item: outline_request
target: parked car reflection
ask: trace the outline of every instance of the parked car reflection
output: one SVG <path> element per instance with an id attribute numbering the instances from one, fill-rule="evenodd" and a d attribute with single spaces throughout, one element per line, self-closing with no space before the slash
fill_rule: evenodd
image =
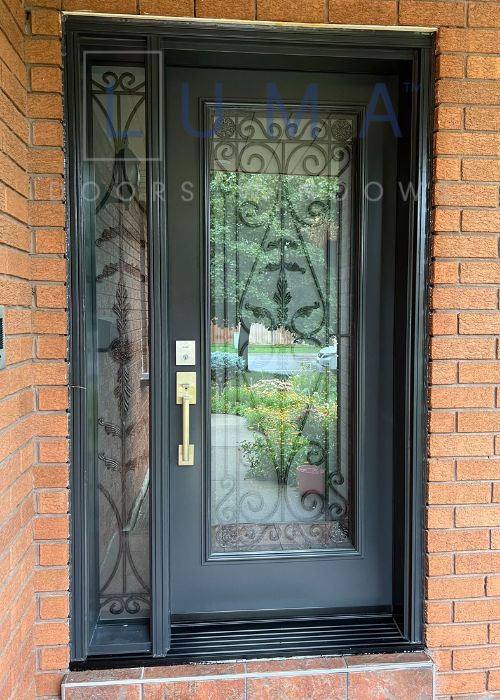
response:
<path id="1" fill-rule="evenodd" d="M 318 368 L 333 371 L 337 371 L 337 362 L 338 358 L 337 351 L 337 343 L 322 348 L 318 353 L 316 360 Z"/>

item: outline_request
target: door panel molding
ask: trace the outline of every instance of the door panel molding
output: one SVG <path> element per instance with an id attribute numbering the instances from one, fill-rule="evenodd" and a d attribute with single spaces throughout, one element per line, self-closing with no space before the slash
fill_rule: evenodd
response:
<path id="1" fill-rule="evenodd" d="M 342 307 L 339 299 L 339 336 L 349 336 L 351 343 L 348 366 L 343 370 L 351 380 L 349 390 L 342 390 L 342 394 L 348 394 L 349 411 L 352 415 L 352 429 L 346 432 L 348 458 L 343 466 L 349 473 L 350 478 L 348 504 L 356 504 L 352 516 L 351 546 L 332 548 L 323 552 L 316 549 L 275 553 L 271 552 L 254 554 L 234 552 L 230 555 L 210 552 L 210 535 L 208 528 L 211 494 L 207 476 L 209 469 L 203 467 L 204 483 L 204 513 L 203 517 L 205 533 L 203 565 L 248 561 L 256 564 L 270 560 L 299 559 L 357 558 L 362 556 L 361 515 L 359 492 L 359 448 L 358 441 L 360 412 L 351 408 L 358 400 L 357 395 L 362 389 L 358 380 L 361 358 L 358 352 L 359 339 L 352 322 L 347 333 L 342 330 Z M 358 223 L 363 221 L 362 210 L 364 201 L 358 195 L 365 180 L 366 165 L 363 144 L 356 139 L 349 165 L 352 169 L 351 184 L 353 194 L 350 200 L 350 215 L 346 233 L 350 240 L 349 255 L 350 278 L 355 278 L 355 251 L 359 249 L 364 232 Z M 329 103 L 318 100 L 318 109 L 339 117 L 349 117 L 353 120 L 354 134 L 358 132 L 365 115 L 365 107 L 353 101 Z M 204 354 L 206 361 L 201 371 L 207 378 L 210 374 L 210 319 L 209 298 L 208 293 L 202 315 L 202 340 L 205 350 Z M 204 202 L 209 203 L 209 139 L 205 139 L 203 148 L 202 187 Z M 252 109 L 265 111 L 266 101 L 242 100 L 235 102 L 225 98 L 222 103 L 224 109 Z M 201 257 L 207 262 L 203 267 L 203 276 L 204 293 L 209 291 L 209 245 L 208 236 L 202 235 Z M 200 103 L 200 120 L 202 132 L 206 129 L 209 110 L 218 106 L 210 99 L 201 98 Z M 358 292 L 357 285 L 350 279 L 349 290 L 354 302 L 348 313 L 360 318 Z M 210 426 L 211 418 L 210 397 L 207 391 L 204 400 L 205 412 L 203 425 Z M 210 464 L 210 436 L 209 431 L 203 445 L 204 465 Z M 205 232 L 210 230 L 210 214 L 208 204 L 201 207 L 201 216 L 206 218 L 204 225 Z M 301 109 L 301 104 L 286 100 L 287 109 Z M 340 434 L 340 421 L 338 421 L 336 434 Z M 203 389 L 207 386 L 208 382 L 203 382 Z"/>

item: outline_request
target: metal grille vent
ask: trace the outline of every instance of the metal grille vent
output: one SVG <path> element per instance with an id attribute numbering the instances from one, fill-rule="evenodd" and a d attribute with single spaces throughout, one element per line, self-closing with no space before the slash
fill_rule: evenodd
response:
<path id="1" fill-rule="evenodd" d="M 4 369 L 6 361 L 5 358 L 5 350 L 4 327 L 4 307 L 0 305 L 0 369 Z"/>

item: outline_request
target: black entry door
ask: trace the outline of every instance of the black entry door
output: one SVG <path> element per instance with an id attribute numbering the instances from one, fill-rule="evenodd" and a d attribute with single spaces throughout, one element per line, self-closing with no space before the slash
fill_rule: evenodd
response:
<path id="1" fill-rule="evenodd" d="M 307 72 L 168 67 L 166 78 L 167 231 L 169 264 L 170 412 L 170 455 L 165 464 L 170 480 L 170 548 L 171 608 L 173 616 L 227 614 L 235 618 L 262 611 L 389 609 L 392 598 L 392 437 L 395 162 L 394 123 L 369 118 L 375 90 L 386 97 L 380 104 L 385 115 L 390 101 L 396 111 L 392 82 L 365 75 L 358 77 Z M 183 449 L 183 428 L 189 415 L 189 441 Z M 192 394 L 193 372 L 196 385 L 196 404 Z"/>

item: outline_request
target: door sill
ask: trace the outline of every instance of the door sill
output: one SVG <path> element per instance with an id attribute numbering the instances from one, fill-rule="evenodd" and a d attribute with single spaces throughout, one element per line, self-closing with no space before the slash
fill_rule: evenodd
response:
<path id="1" fill-rule="evenodd" d="M 188 622 L 172 623 L 171 649 L 168 656 L 184 660 L 198 661 L 260 658 L 274 656 L 325 655 L 336 653 L 358 653 L 360 649 L 378 650 L 382 647 L 389 648 L 407 643 L 392 615 L 370 615 L 353 615 L 287 618 L 271 618 L 236 621 Z"/>
<path id="2" fill-rule="evenodd" d="M 143 655 L 151 653 L 150 630 L 149 620 L 136 621 L 130 620 L 126 622 L 120 621 L 111 621 L 99 623 L 94 630 L 89 647 L 89 656 L 95 656 L 106 655 L 114 658 L 118 655 L 127 653 L 137 655 Z"/>
<path id="3" fill-rule="evenodd" d="M 71 663 L 71 670 L 80 670 L 130 667 L 135 666 L 169 665 L 218 661 L 258 659 L 258 658 L 401 652 L 424 650 L 423 644 L 411 642 L 403 635 L 393 615 L 388 614 L 351 615 L 291 618 L 257 619 L 238 621 L 177 622 L 172 625 L 171 648 L 167 656 L 156 658 L 142 654 L 112 655 Z"/>

